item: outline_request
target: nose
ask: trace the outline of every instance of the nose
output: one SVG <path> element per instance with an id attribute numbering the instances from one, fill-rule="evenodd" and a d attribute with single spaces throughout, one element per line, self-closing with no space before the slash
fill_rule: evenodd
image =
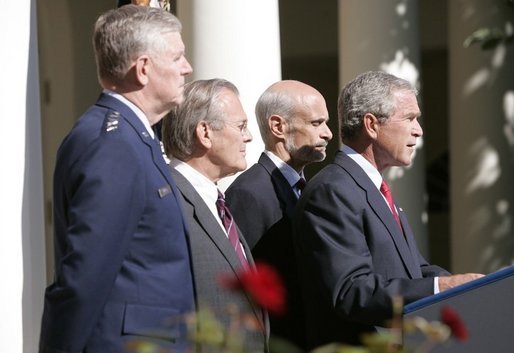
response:
<path id="1" fill-rule="evenodd" d="M 329 141 L 332 139 L 333 135 L 330 129 L 326 123 L 324 126 L 324 128 L 320 136 L 323 139 Z"/>
<path id="2" fill-rule="evenodd" d="M 184 63 L 182 72 L 184 76 L 191 74 L 193 72 L 193 68 L 192 67 L 186 58 L 184 56 Z"/>
<path id="3" fill-rule="evenodd" d="M 413 135 L 417 137 L 421 137 L 423 134 L 423 130 L 418 120 L 416 118 L 415 123 L 413 129 Z"/>
<path id="4" fill-rule="evenodd" d="M 253 137 L 249 129 L 247 128 L 246 128 L 243 133 L 243 138 L 245 143 L 251 142 L 253 139 Z"/>

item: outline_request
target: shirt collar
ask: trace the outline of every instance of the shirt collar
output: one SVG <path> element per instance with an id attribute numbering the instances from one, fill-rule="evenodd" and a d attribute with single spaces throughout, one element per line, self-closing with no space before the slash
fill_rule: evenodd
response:
<path id="1" fill-rule="evenodd" d="M 343 145 L 341 149 L 343 153 L 344 153 L 358 164 L 364 171 L 372 181 L 379 191 L 383 178 L 379 172 L 373 165 L 360 154 L 358 153 L 349 146 Z"/>
<path id="2" fill-rule="evenodd" d="M 296 170 L 286 163 L 272 152 L 267 150 L 263 151 L 271 160 L 276 166 L 291 186 L 292 188 L 297 183 L 300 178 L 304 177 L 303 171 L 299 174 Z"/>
<path id="3" fill-rule="evenodd" d="M 136 115 L 141 121 L 152 138 L 153 139 L 155 135 L 150 123 L 145 114 L 142 110 L 123 96 L 120 94 L 110 90 L 104 88 L 103 93 L 105 94 L 115 98 L 122 102 L 130 108 Z"/>
<path id="4" fill-rule="evenodd" d="M 170 162 L 170 166 L 174 168 L 188 180 L 204 201 L 208 206 L 215 205 L 218 198 L 218 190 L 217 185 L 205 176 L 195 169 L 188 164 L 182 161 L 175 158 L 172 158 Z"/>

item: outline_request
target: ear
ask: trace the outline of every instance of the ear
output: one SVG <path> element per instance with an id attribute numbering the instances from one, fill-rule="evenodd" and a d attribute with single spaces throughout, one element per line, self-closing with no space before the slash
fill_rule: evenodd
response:
<path id="1" fill-rule="evenodd" d="M 363 124 L 362 128 L 364 133 L 369 137 L 372 139 L 376 139 L 378 135 L 378 132 L 380 128 L 380 124 L 376 116 L 370 113 L 366 113 L 363 119 Z"/>
<path id="2" fill-rule="evenodd" d="M 274 136 L 280 139 L 285 139 L 285 135 L 287 127 L 287 124 L 284 118 L 278 115 L 272 115 L 268 120 L 268 124 L 271 132 Z"/>
<path id="3" fill-rule="evenodd" d="M 206 121 L 200 121 L 197 126 L 195 132 L 197 141 L 203 148 L 210 149 L 212 146 L 212 131 Z"/>
<path id="4" fill-rule="evenodd" d="M 135 68 L 136 78 L 141 85 L 145 86 L 147 85 L 149 81 L 149 77 L 148 76 L 151 69 L 151 61 L 148 55 L 140 55 L 136 60 L 135 64 Z"/>

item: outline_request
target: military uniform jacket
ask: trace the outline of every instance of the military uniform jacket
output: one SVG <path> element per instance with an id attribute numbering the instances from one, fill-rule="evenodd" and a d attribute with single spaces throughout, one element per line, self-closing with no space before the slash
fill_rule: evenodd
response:
<path id="1" fill-rule="evenodd" d="M 185 223 L 176 197 L 177 189 L 165 162 L 158 142 L 151 137 L 140 120 L 124 103 L 113 97 L 102 94 L 97 102 L 78 121 L 58 150 L 54 179 L 55 267 L 55 281 L 46 290 L 39 352 L 51 353 L 78 352 L 88 353 L 121 352 L 134 340 L 153 340 L 169 349 L 182 349 L 186 343 L 182 314 L 194 310 L 193 289 Z"/>

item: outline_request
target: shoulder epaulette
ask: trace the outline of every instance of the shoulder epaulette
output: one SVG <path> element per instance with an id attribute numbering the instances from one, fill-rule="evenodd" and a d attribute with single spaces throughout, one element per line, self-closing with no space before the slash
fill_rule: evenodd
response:
<path id="1" fill-rule="evenodd" d="M 110 111 L 107 115 L 104 124 L 104 128 L 106 132 L 111 132 L 117 129 L 119 125 L 120 115 L 120 113 L 116 111 Z"/>

